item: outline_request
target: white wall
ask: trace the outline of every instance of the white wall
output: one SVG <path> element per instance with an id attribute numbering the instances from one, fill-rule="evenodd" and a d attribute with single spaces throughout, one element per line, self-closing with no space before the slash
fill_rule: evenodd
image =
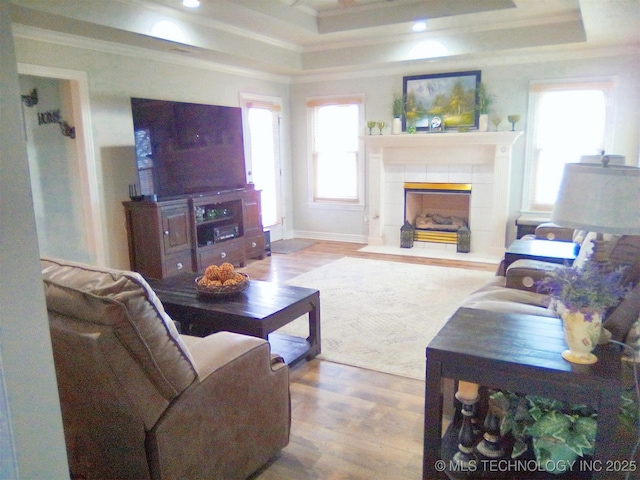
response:
<path id="1" fill-rule="evenodd" d="M 132 50 L 132 55 L 112 54 L 107 46 L 90 49 L 47 43 L 30 38 L 19 37 L 15 39 L 17 59 L 21 63 L 87 72 L 89 84 L 90 108 L 93 140 L 97 159 L 97 169 L 100 182 L 104 224 L 103 229 L 107 247 L 106 264 L 114 268 L 129 268 L 128 250 L 122 201 L 128 200 L 128 186 L 136 180 L 133 128 L 130 103 L 130 97 L 140 97 L 235 106 L 239 106 L 239 92 L 278 96 L 283 98 L 283 113 L 288 119 L 288 107 L 289 88 L 287 79 L 275 77 L 242 76 L 234 73 L 225 73 L 209 68 L 200 68 L 192 61 L 183 61 L 179 56 L 152 54 L 153 59 L 136 56 L 137 51 Z M 286 169 L 290 164 L 287 131 L 283 162 Z M 167 63 L 166 58 L 172 59 L 173 63 Z"/>
<path id="2" fill-rule="evenodd" d="M 495 111 L 505 117 L 516 112 L 523 118 L 516 127 L 526 129 L 529 82 L 533 80 L 602 76 L 617 76 L 619 83 L 614 149 L 610 152 L 625 155 L 630 159 L 638 159 L 639 55 L 583 52 L 580 58 L 571 53 L 495 56 L 472 59 L 412 62 L 404 67 L 357 73 L 327 74 L 322 77 L 303 77 L 290 80 L 240 72 L 225 72 L 175 56 L 145 53 L 149 58 L 134 49 L 129 56 L 119 51 L 114 53 L 90 41 L 88 48 L 50 43 L 20 36 L 16 40 L 16 51 L 19 62 L 88 72 L 94 142 L 101 182 L 107 244 L 107 264 L 117 268 L 128 268 L 126 235 L 121 202 L 127 199 L 129 185 L 135 177 L 132 125 L 129 98 L 135 96 L 221 104 L 237 106 L 239 92 L 280 96 L 284 99 L 283 122 L 283 169 L 285 188 L 286 224 L 290 230 L 284 236 L 296 235 L 351 241 L 365 241 L 367 229 L 367 208 L 354 210 L 311 207 L 308 200 L 308 157 L 306 97 L 360 92 L 365 95 L 365 119 L 390 121 L 393 94 L 402 92 L 402 76 L 409 75 L 481 69 L 483 81 L 496 97 Z M 515 145 L 510 198 L 510 241 L 515 234 L 514 222 L 520 210 L 524 164 L 525 136 Z M 502 129 L 509 128 L 505 119 Z"/>
<path id="3" fill-rule="evenodd" d="M 0 448 L 0 479 L 60 479 L 69 478 L 62 424 L 40 268 L 38 247 L 20 103 L 20 94 L 13 42 L 5 0 L 0 2 L 0 119 L 0 300 L 0 397 Z"/>
<path id="4" fill-rule="evenodd" d="M 629 162 L 636 162 L 639 156 L 638 124 L 640 108 L 640 73 L 640 56 L 634 55 L 576 58 L 566 54 L 562 56 L 555 55 L 537 56 L 529 62 L 526 56 L 511 58 L 494 58 L 484 64 L 473 60 L 416 62 L 406 69 L 392 74 L 360 72 L 355 79 L 343 75 L 339 79 L 326 78 L 321 81 L 310 79 L 294 82 L 291 87 L 292 135 L 293 177 L 297 179 L 293 189 L 295 229 L 307 236 L 326 238 L 329 233 L 342 238 L 362 236 L 366 231 L 367 211 L 339 211 L 309 206 L 306 178 L 308 171 L 305 99 L 310 96 L 365 93 L 365 120 L 384 120 L 391 123 L 391 104 L 394 93 L 402 93 L 402 76 L 472 70 L 482 70 L 482 81 L 496 98 L 494 109 L 504 120 L 500 129 L 511 129 L 505 117 L 510 114 L 521 114 L 521 120 L 515 128 L 526 131 L 527 123 L 529 82 L 534 80 L 613 76 L 618 80 L 616 104 L 615 135 L 611 140 L 614 147 L 610 152 L 625 155 Z M 514 145 L 514 160 L 512 166 L 512 188 L 510 196 L 510 232 L 507 243 L 515 238 L 515 221 L 521 206 L 526 135 Z"/>

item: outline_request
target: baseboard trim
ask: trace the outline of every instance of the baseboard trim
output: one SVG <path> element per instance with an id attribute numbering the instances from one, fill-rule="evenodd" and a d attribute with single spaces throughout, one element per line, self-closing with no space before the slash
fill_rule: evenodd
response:
<path id="1" fill-rule="evenodd" d="M 321 240 L 354 243 L 367 243 L 367 237 L 363 235 L 342 234 L 322 232 L 307 231 L 293 230 L 293 238 L 300 238 L 316 240 Z"/>

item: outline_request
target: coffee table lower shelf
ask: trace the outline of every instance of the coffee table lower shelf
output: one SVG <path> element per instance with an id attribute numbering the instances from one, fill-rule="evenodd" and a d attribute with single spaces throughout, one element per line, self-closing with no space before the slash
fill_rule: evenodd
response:
<path id="1" fill-rule="evenodd" d="M 292 366 L 308 356 L 311 349 L 310 342 L 303 338 L 274 332 L 269 334 L 268 340 L 271 346 L 271 352 L 281 356 L 289 366 Z"/>

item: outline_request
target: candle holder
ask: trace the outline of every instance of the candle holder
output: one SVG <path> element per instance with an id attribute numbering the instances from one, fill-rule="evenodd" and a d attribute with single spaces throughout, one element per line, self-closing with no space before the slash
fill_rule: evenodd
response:
<path id="1" fill-rule="evenodd" d="M 460 382 L 458 390 L 455 396 L 461 403 L 462 423 L 458 437 L 459 441 L 458 450 L 453 456 L 453 460 L 462 471 L 475 464 L 478 459 L 474 449 L 476 437 L 474 430 L 473 420 L 476 410 L 475 406 L 479 400 L 478 391 L 478 385 L 467 382 Z"/>
<path id="2" fill-rule="evenodd" d="M 477 446 L 477 451 L 487 458 L 495 459 L 503 457 L 505 453 L 503 446 L 502 448 L 500 433 L 500 417 L 493 411 L 492 407 L 490 407 L 484 421 L 485 432 L 483 435 L 483 439 Z"/>

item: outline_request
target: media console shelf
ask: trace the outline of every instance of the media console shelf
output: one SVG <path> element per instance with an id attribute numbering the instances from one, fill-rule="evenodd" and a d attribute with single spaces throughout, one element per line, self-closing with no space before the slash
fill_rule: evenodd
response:
<path id="1" fill-rule="evenodd" d="M 124 202 L 131 269 L 149 278 L 161 279 L 181 272 L 203 272 L 208 265 L 227 262 L 243 267 L 247 258 L 264 258 L 265 248 L 260 205 L 260 192 L 252 189 L 188 196 L 182 198 L 155 202 L 147 201 L 132 201 Z"/>

